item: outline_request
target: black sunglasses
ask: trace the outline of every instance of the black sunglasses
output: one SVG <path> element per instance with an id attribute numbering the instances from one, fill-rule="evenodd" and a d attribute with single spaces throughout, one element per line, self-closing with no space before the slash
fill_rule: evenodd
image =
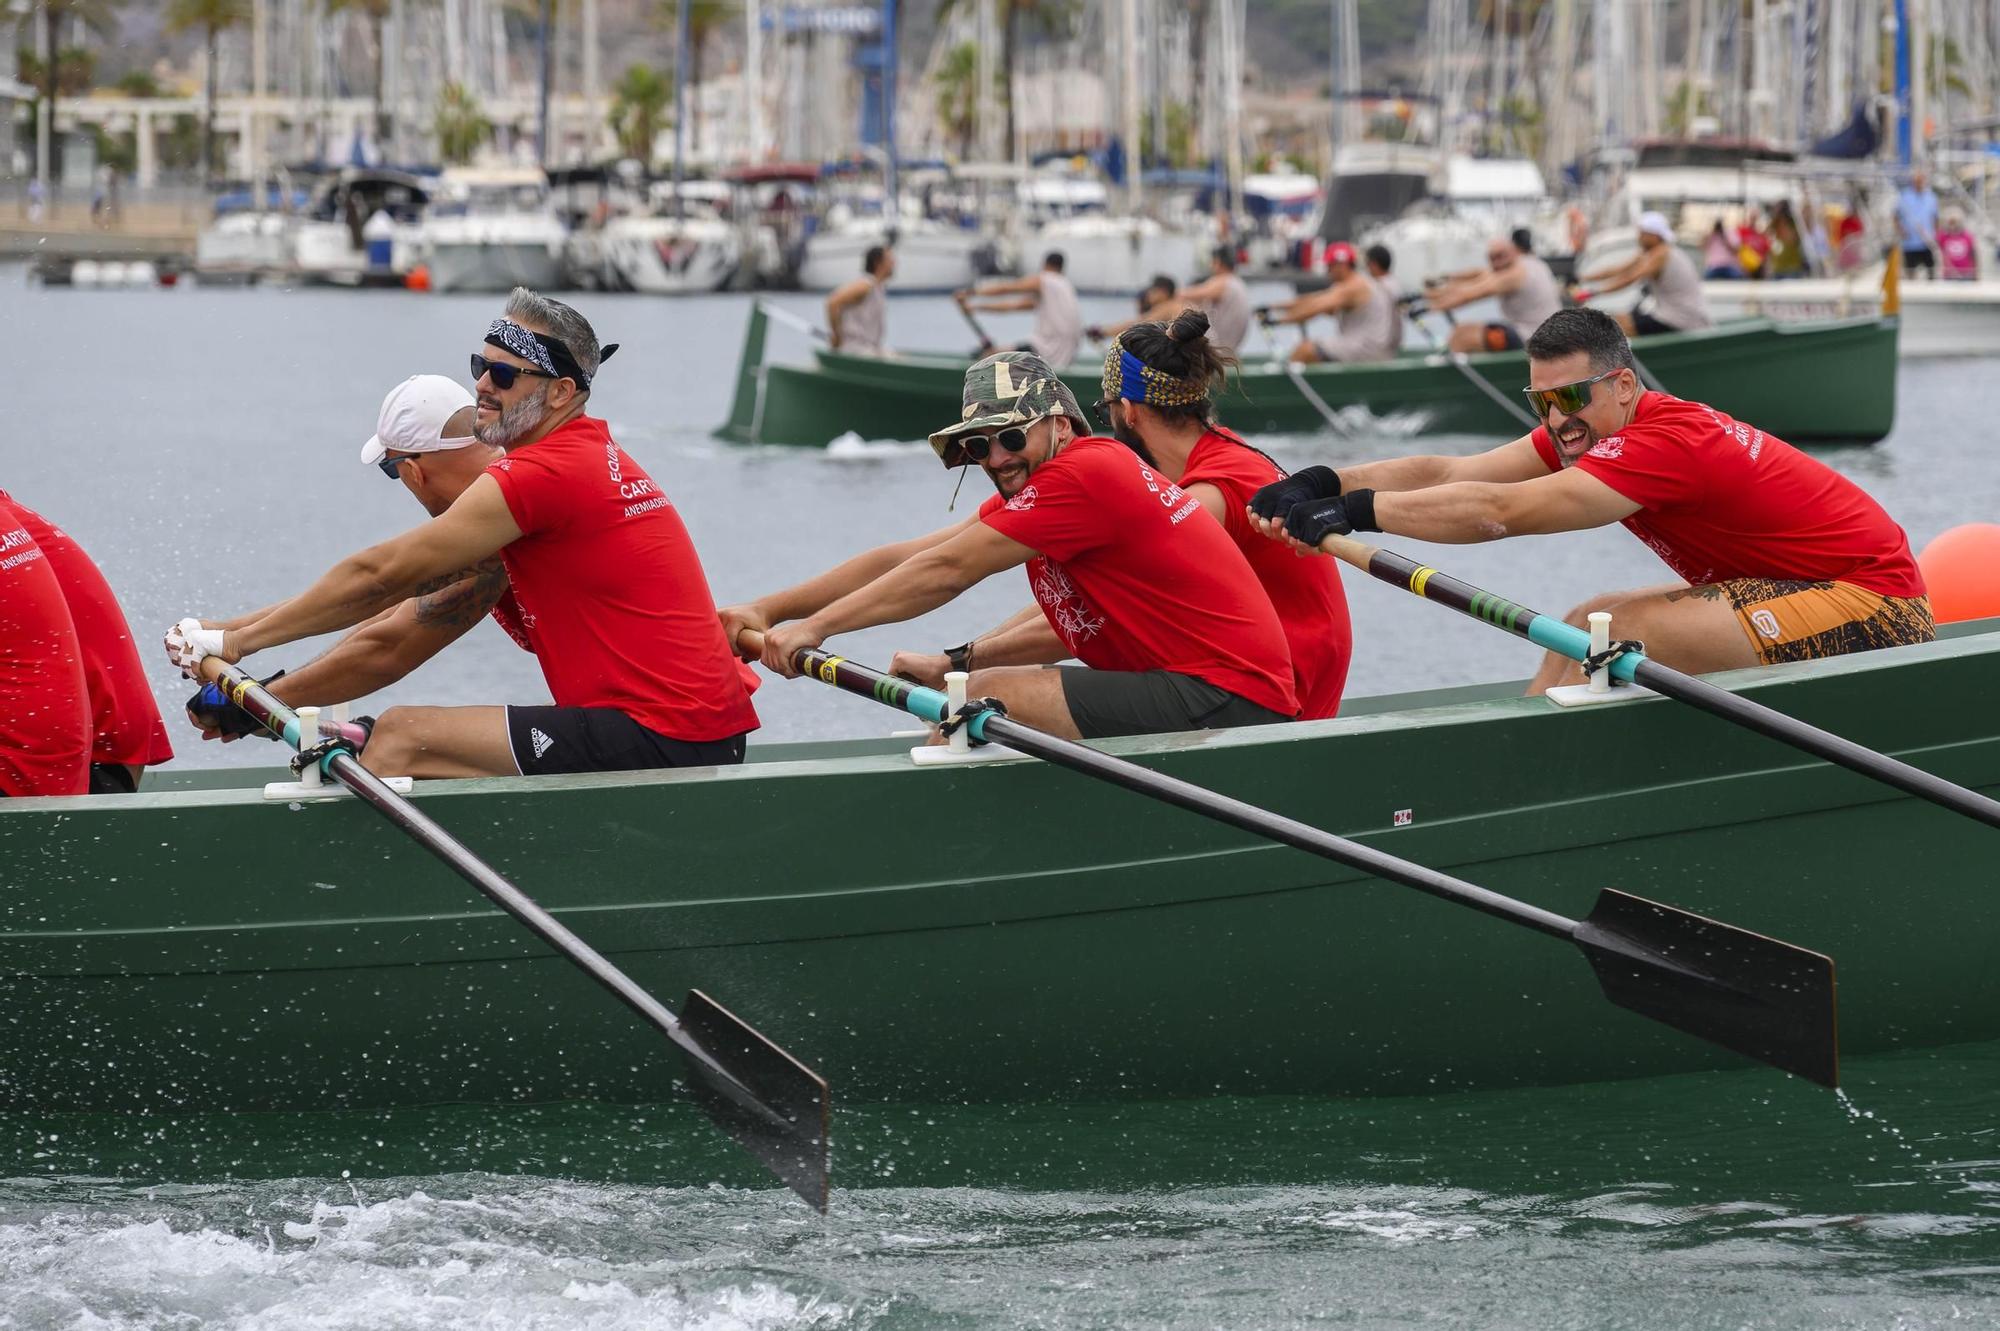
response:
<path id="1" fill-rule="evenodd" d="M 507 363 L 490 360 L 482 355 L 475 353 L 470 356 L 472 382 L 476 385 L 481 378 L 490 376 L 495 387 L 503 392 L 511 390 L 520 375 L 553 379 L 564 378 L 536 368 L 517 366 Z"/>
<path id="2" fill-rule="evenodd" d="M 400 462 L 414 455 L 406 454 L 390 455 L 386 454 L 376 464 L 386 477 L 392 480 L 400 480 Z"/>
<path id="3" fill-rule="evenodd" d="M 1028 432 L 1025 428 L 1011 427 L 999 431 L 990 436 L 982 434 L 961 436 L 957 441 L 964 453 L 975 461 L 986 460 L 994 443 L 1009 452 L 1019 453 L 1026 448 L 1028 440 Z"/>
<path id="4" fill-rule="evenodd" d="M 1102 425 L 1107 428 L 1111 428 L 1114 424 L 1111 412 L 1114 402 L 1118 399 L 1103 399 L 1092 404 L 1091 411 L 1093 417 Z"/>

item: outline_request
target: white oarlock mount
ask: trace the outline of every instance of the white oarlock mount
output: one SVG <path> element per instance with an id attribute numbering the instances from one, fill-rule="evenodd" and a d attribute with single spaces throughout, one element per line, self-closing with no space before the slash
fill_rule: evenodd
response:
<path id="1" fill-rule="evenodd" d="M 351 794 L 342 784 L 326 782 L 319 764 L 315 762 L 302 767 L 297 781 L 267 783 L 262 796 L 267 800 L 301 801 L 335 799 Z M 303 706 L 297 709 L 300 749 L 311 747 L 324 737 L 319 723 L 320 708 Z M 341 702 L 329 709 L 330 733 L 338 734 L 346 721 L 347 704 Z M 387 786 L 398 794 L 411 794 L 413 787 L 412 777 L 388 777 L 382 779 Z"/>
<path id="2" fill-rule="evenodd" d="M 1608 665 L 1590 673 L 1589 681 L 1584 684 L 1559 686 L 1548 689 L 1544 696 L 1557 705 L 1566 708 L 1629 702 L 1656 697 L 1653 691 L 1637 684 L 1614 683 Z M 1610 647 L 1612 614 L 1607 611 L 1589 612 L 1590 638 L 1590 651 L 1593 656 L 1604 652 Z"/>
<path id="3" fill-rule="evenodd" d="M 935 766 L 1023 759 L 1027 756 L 998 745 L 972 746 L 966 727 L 961 726 L 952 733 L 944 745 L 920 745 L 910 750 L 911 760 L 918 765 Z M 950 715 L 960 713 L 966 705 L 968 672 L 952 671 L 945 675 L 946 691 Z"/>

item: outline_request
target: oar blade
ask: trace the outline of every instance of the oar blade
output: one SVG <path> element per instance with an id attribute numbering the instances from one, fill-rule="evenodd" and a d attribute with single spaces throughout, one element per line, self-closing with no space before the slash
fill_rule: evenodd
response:
<path id="1" fill-rule="evenodd" d="M 759 1032 L 699 990 L 690 991 L 680 1017 L 682 1032 L 700 1050 L 698 1054 L 683 1048 L 695 1096 L 709 1116 L 808 1203 L 825 1213 L 830 1193 L 829 1139 L 831 1098 L 825 1081 Z M 748 1106 L 729 1077 L 762 1103 Z"/>
<path id="2" fill-rule="evenodd" d="M 1572 936 L 1590 962 L 1607 997 L 1619 1005 L 1729 1049 L 1830 1087 L 1838 1085 L 1836 991 L 1833 960 L 1828 956 L 1608 888 Z"/>

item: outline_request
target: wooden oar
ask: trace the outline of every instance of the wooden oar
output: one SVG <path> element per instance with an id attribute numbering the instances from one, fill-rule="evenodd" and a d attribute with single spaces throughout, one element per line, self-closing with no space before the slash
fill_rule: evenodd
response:
<path id="1" fill-rule="evenodd" d="M 1739 1053 L 1832 1087 L 1838 1083 L 1833 962 L 1823 955 L 1612 889 L 1602 890 L 1590 915 L 1579 922 L 1077 743 L 1053 737 L 992 711 L 978 711 L 966 722 L 971 739 L 996 743 L 1224 823 L 1575 944 L 1588 960 L 1606 996 L 1616 1004 Z M 793 661 L 801 672 L 835 687 L 898 708 L 935 724 L 947 718 L 947 695 L 818 650 L 801 650 Z M 754 650 L 762 636 L 746 631 L 738 643 Z"/>
<path id="2" fill-rule="evenodd" d="M 1541 424 L 1524 405 L 1503 393 L 1472 365 L 1466 353 L 1446 349 L 1436 353 L 1446 360 L 1484 396 L 1526 428 L 1531 431 Z M 1456 318 L 1450 310 L 1443 310 L 1448 326 L 1456 327 Z M 1409 317 L 1415 322 L 1416 318 L 1413 307 Z M 1420 327 L 1430 336 L 1429 329 L 1420 323 Z M 1411 293 L 1418 298 L 1422 298 L 1421 293 Z M 1435 347 L 1437 339 L 1430 337 Z M 1409 301 L 1412 297 L 1406 296 L 1404 300 Z"/>
<path id="3" fill-rule="evenodd" d="M 667 1037 L 684 1056 L 697 1101 L 710 1117 L 799 1195 L 823 1213 L 827 1207 L 830 1182 L 828 1155 L 830 1096 L 824 1080 L 701 991 L 691 991 L 679 1019 L 640 986 L 343 749 L 335 749 L 319 759 L 323 769 Z M 226 697 L 291 747 L 311 750 L 322 737 L 301 734 L 299 717 L 238 666 L 223 665 L 216 682 Z"/>
<path id="4" fill-rule="evenodd" d="M 1654 661 L 1639 652 L 1626 652 L 1608 666 L 1614 679 L 1635 683 L 1986 824 L 2000 828 L 2000 802 Z M 1590 654 L 1590 634 L 1562 620 L 1528 609 L 1404 557 L 1343 536 L 1329 534 L 1318 548 L 1385 582 L 1396 585 L 1582 663 Z"/>
<path id="5" fill-rule="evenodd" d="M 979 351 L 982 356 L 992 351 L 995 345 L 963 297 L 954 296 L 954 303 L 971 329 L 979 339 Z"/>

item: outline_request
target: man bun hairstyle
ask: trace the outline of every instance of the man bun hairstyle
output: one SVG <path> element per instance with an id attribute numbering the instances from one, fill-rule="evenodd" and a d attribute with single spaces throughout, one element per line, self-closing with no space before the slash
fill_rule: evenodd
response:
<path id="1" fill-rule="evenodd" d="M 1209 315 L 1197 307 L 1181 312 L 1171 323 L 1157 321 L 1135 324 L 1117 337 L 1117 344 L 1150 369 L 1200 391 L 1197 399 L 1181 405 L 1145 404 L 1169 420 L 1196 420 L 1208 426 L 1216 423 L 1211 396 L 1226 384 L 1229 370 L 1238 364 L 1237 357 L 1208 340 Z"/>
<path id="2" fill-rule="evenodd" d="M 1527 340 L 1525 349 L 1530 361 L 1552 361 L 1579 352 L 1586 353 L 1592 374 L 1601 374 L 1619 368 L 1632 369 L 1636 375 L 1638 366 L 1626 336 L 1612 317 L 1600 310 L 1586 306 L 1560 309 L 1543 322 Z"/>

